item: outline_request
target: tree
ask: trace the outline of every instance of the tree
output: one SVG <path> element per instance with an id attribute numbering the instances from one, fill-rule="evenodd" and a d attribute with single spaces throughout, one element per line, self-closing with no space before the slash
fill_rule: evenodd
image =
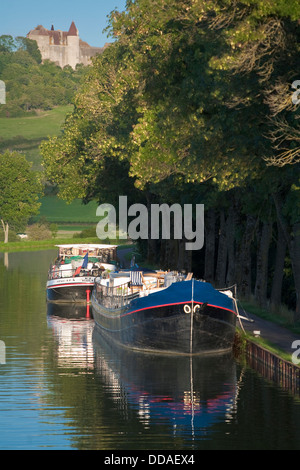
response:
<path id="1" fill-rule="evenodd" d="M 41 193 L 42 188 L 37 174 L 31 170 L 31 165 L 24 156 L 17 152 L 11 152 L 7 151 L 0 155 L 0 218 L 4 234 L 4 243 L 8 243 L 8 235 L 9 227 L 11 227 L 16 231 L 24 230 L 30 216 L 35 215 L 38 211 L 40 204 L 37 199 Z"/>
<path id="2" fill-rule="evenodd" d="M 70 67 L 61 68 L 50 61 L 41 62 L 41 55 L 36 42 L 27 38 L 22 37 L 18 37 L 14 39 L 10 36 L 0 36 L 0 73 L 1 79 L 6 83 L 6 105 L 1 106 L 0 111 L 0 116 L 13 117 L 34 113 L 34 109 L 50 109 L 54 106 L 69 104 L 73 102 L 74 94 L 85 71 L 88 67 L 81 66 L 74 70 Z"/>
<path id="3" fill-rule="evenodd" d="M 21 49 L 27 51 L 34 59 L 38 64 L 41 64 L 42 60 L 42 56 L 36 41 L 25 37 L 20 36 L 15 39 L 17 44 L 20 50 Z"/>
<path id="4" fill-rule="evenodd" d="M 16 47 L 15 42 L 12 36 L 10 35 L 1 35 L 0 38 L 0 52 L 12 52 L 15 48 Z"/>
<path id="5" fill-rule="evenodd" d="M 280 170 L 275 174 L 267 164 L 291 142 L 292 151 L 299 141 L 295 109 L 281 105 L 280 86 L 295 78 L 298 56 L 297 37 L 299 33 L 299 2 L 295 0 L 233 0 L 128 0 L 125 12 L 112 11 L 108 30 L 116 40 L 101 56 L 96 57 L 76 97 L 74 113 L 67 119 L 62 135 L 43 144 L 42 150 L 47 177 L 59 185 L 61 196 L 67 199 L 110 196 L 107 175 L 114 173 L 113 192 L 121 194 L 120 181 L 130 181 L 147 202 L 183 203 L 189 196 L 192 202 L 205 203 L 209 223 L 206 227 L 207 240 L 205 262 L 201 259 L 197 266 L 202 265 L 208 278 L 218 284 L 238 282 L 241 295 L 248 296 L 253 292 L 262 305 L 266 305 L 272 267 L 267 255 L 274 244 L 272 237 L 280 220 L 292 261 L 293 272 L 299 270 L 296 260 L 298 252 L 298 214 L 291 216 L 292 205 L 279 200 L 276 213 L 273 193 L 279 192 L 297 202 L 299 192 L 290 188 L 299 185 L 296 165 L 292 181 L 284 188 L 279 187 L 287 172 Z M 174 267 L 183 254 L 175 243 L 148 241 L 148 253 L 159 252 L 159 259 Z M 283 268 L 281 252 L 276 269 L 276 283 L 281 282 L 278 271 Z M 296 287 L 300 283 L 294 272 Z M 280 130 L 275 121 L 280 118 Z"/>

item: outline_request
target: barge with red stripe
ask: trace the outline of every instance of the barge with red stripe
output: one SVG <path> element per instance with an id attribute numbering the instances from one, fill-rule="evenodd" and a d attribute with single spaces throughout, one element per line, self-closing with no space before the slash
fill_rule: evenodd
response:
<path id="1" fill-rule="evenodd" d="M 58 255 L 55 261 L 50 266 L 48 273 L 48 278 L 46 286 L 47 298 L 48 302 L 90 302 L 90 298 L 96 277 L 103 274 L 103 272 L 109 272 L 115 269 L 116 255 L 116 245 L 91 244 L 69 244 L 67 245 L 56 245 L 59 249 Z"/>
<path id="2" fill-rule="evenodd" d="M 52 279 L 48 280 L 47 285 L 47 300 L 51 302 L 84 302 L 89 301 L 92 291 L 95 280 L 95 276 L 72 277 L 64 279 Z"/>
<path id="3" fill-rule="evenodd" d="M 236 304 L 234 297 L 218 291 L 209 283 L 192 279 L 179 281 L 175 280 L 168 286 L 162 285 L 145 289 L 145 283 L 141 284 L 139 290 L 134 287 L 131 280 L 124 282 L 124 276 L 120 275 L 119 279 L 115 277 L 115 284 L 101 279 L 97 279 L 93 290 L 91 302 L 94 320 L 99 330 L 118 344 L 127 348 L 152 353 L 158 353 L 186 355 L 214 354 L 228 352 L 232 349 L 234 339 L 237 313 Z"/>

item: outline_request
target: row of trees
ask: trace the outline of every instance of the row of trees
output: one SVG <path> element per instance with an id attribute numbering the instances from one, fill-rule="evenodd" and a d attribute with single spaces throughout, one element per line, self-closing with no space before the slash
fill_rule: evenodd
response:
<path id="1" fill-rule="evenodd" d="M 49 61 L 42 62 L 41 54 L 38 48 L 36 41 L 23 37 L 14 38 L 9 35 L 2 35 L 0 38 L 0 79 L 4 81 L 6 86 L 6 105 L 1 105 L 0 110 L 0 116 L 12 117 L 26 115 L 33 113 L 38 109 L 48 110 L 55 106 L 68 104 L 72 102 L 74 94 L 85 71 L 86 67 L 78 65 L 75 71 L 69 66 L 62 68 Z"/>
<path id="2" fill-rule="evenodd" d="M 59 186 L 60 196 L 68 200 L 79 197 L 87 201 L 93 198 L 117 205 L 119 194 L 128 195 L 129 203 L 142 202 L 149 205 L 154 202 L 205 204 L 205 247 L 197 253 L 184 252 L 184 240 L 148 240 L 145 248 L 149 260 L 161 263 L 170 268 L 186 268 L 219 286 L 238 282 L 239 295 L 248 296 L 253 293 L 261 306 L 270 300 L 275 307 L 283 300 L 296 311 L 296 319 L 300 319 L 300 250 L 299 107 L 295 95 L 295 80 L 300 79 L 299 62 L 299 3 L 295 0 L 177 0 L 128 0 L 125 12 L 111 12 L 108 29 L 116 41 L 100 56 L 96 57 L 76 98 L 74 113 L 66 120 L 62 137 L 52 139 L 41 145 L 47 177 Z"/>

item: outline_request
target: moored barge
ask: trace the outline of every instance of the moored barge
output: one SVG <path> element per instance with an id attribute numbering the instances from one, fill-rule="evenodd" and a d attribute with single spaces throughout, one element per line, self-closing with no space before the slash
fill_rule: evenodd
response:
<path id="1" fill-rule="evenodd" d="M 47 292 L 47 300 L 51 302 L 89 302 L 90 297 L 96 277 L 100 275 L 104 272 L 108 273 L 115 270 L 116 266 L 116 253 L 117 245 L 91 244 L 68 244 L 64 245 L 56 245 L 59 249 L 57 258 L 50 266 L 46 288 Z"/>
<path id="2" fill-rule="evenodd" d="M 233 295 L 215 290 L 211 284 L 193 279 L 188 280 L 180 275 L 171 273 L 138 273 L 134 272 L 111 273 L 109 279 L 96 278 L 91 300 L 93 316 L 97 326 L 106 335 L 120 345 L 132 349 L 146 352 L 157 353 L 192 355 L 224 353 L 232 349 L 234 339 L 237 314 L 236 303 Z"/>

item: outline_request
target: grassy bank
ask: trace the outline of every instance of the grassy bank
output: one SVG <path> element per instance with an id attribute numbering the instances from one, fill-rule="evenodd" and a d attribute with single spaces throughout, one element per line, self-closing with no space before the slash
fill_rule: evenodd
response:
<path id="1" fill-rule="evenodd" d="M 71 238 L 51 238 L 53 239 L 39 241 L 29 240 L 25 240 L 14 242 L 10 242 L 6 244 L 0 241 L 0 252 L 6 252 L 27 251 L 40 250 L 53 248 L 59 244 L 78 244 L 87 243 L 94 244 L 123 245 L 119 249 L 127 246 L 132 247 L 132 244 L 129 244 L 127 240 L 100 240 L 97 238 Z"/>
<path id="2" fill-rule="evenodd" d="M 37 170 L 41 169 L 41 157 L 39 147 L 42 141 L 46 139 L 50 136 L 58 135 L 61 131 L 61 127 L 64 122 L 66 115 L 72 111 L 73 107 L 71 104 L 66 106 L 60 106 L 48 111 L 41 112 L 35 116 L 12 118 L 0 118 L 0 153 L 6 150 L 23 152 L 25 154 L 28 161 L 33 162 L 33 168 Z"/>
<path id="3" fill-rule="evenodd" d="M 295 334 L 300 335 L 300 324 L 294 322 L 294 312 L 290 310 L 289 311 L 285 305 L 278 306 L 274 311 L 266 308 L 262 308 L 256 304 L 254 300 L 240 301 L 238 303 L 239 308 L 242 307 L 244 311 L 255 316 L 284 328 Z M 254 334 L 246 331 L 242 332 L 239 328 L 237 342 L 242 351 L 245 346 L 247 341 L 254 343 L 286 361 L 291 361 L 291 354 L 281 349 L 276 345 L 260 336 L 254 336 Z"/>
<path id="4" fill-rule="evenodd" d="M 246 352 L 246 345 L 247 341 L 254 343 L 286 361 L 291 361 L 291 353 L 287 353 L 287 352 L 279 348 L 275 345 L 269 341 L 261 337 L 257 337 L 250 333 L 244 332 L 238 329 L 236 333 L 235 343 L 234 347 L 235 355 L 240 358 L 243 358 Z"/>
<path id="5" fill-rule="evenodd" d="M 10 242 L 5 245 L 2 241 L 0 244 L 0 252 L 28 251 L 35 250 L 40 250 L 50 248 L 54 248 L 57 244 L 80 243 L 101 243 L 98 238 L 85 240 L 79 238 L 70 240 L 69 238 L 60 238 L 54 239 L 37 241 L 33 240 L 25 240 L 14 242 Z"/>
<path id="6" fill-rule="evenodd" d="M 300 334 L 300 324 L 294 322 L 294 312 L 290 310 L 284 305 L 279 305 L 276 310 L 272 311 L 266 308 L 262 308 L 257 305 L 254 301 L 240 301 L 239 303 L 245 311 L 253 314 L 261 318 L 274 323 L 291 331 L 297 334 Z"/>

